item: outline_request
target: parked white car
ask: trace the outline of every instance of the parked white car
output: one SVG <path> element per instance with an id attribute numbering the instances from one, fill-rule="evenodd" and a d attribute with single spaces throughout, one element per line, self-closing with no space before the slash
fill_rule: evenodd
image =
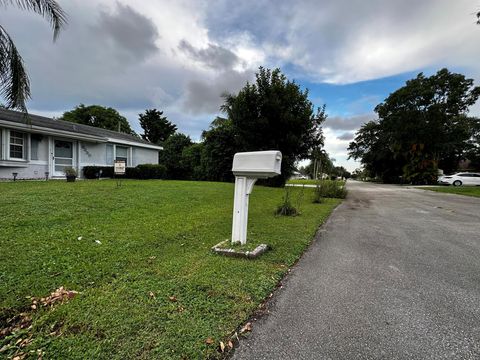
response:
<path id="1" fill-rule="evenodd" d="M 443 175 L 438 178 L 438 183 L 456 186 L 469 185 L 474 185 L 480 186 L 480 173 L 460 172 L 462 173 L 458 173 L 451 175 Z"/>

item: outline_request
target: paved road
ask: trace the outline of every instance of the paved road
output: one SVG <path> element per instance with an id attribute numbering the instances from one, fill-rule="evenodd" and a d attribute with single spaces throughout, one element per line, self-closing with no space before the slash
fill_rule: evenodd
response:
<path id="1" fill-rule="evenodd" d="M 242 340 L 234 355 L 235 359 L 480 359 L 480 198 L 443 194 L 404 187 L 348 182 L 349 195 L 346 201 L 335 211 L 314 242 L 268 305 L 271 312 L 254 323 L 252 332 L 247 340 Z"/>

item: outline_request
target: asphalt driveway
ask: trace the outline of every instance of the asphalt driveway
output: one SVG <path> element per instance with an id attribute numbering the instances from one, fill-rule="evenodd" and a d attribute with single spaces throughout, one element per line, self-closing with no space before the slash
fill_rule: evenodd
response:
<path id="1" fill-rule="evenodd" d="M 247 339 L 243 340 L 232 358 L 239 359 L 480 359 L 480 198 L 438 193 L 405 187 L 349 182 L 349 195 L 346 201 L 334 212 L 309 249 L 268 304 L 269 314 L 254 322 L 252 332 Z"/>

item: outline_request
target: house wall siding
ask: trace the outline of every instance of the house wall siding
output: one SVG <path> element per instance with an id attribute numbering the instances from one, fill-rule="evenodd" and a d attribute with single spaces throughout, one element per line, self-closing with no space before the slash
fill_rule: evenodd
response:
<path id="1" fill-rule="evenodd" d="M 148 149 L 136 147 L 133 147 L 133 166 L 136 166 L 140 164 L 158 164 L 158 150 Z"/>
<path id="2" fill-rule="evenodd" d="M 45 174 L 48 170 L 48 164 L 43 165 L 30 163 L 24 167 L 8 167 L 0 166 L 0 179 L 6 180 L 13 179 L 13 172 L 17 172 L 17 179 L 45 179 Z"/>
<path id="3" fill-rule="evenodd" d="M 80 150 L 80 167 L 89 166 L 105 166 L 112 165 L 106 163 L 106 143 L 99 143 L 79 142 Z"/>

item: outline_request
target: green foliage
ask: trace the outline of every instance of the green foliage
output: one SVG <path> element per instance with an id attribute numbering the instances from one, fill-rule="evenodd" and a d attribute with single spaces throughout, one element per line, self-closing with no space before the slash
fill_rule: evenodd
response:
<path id="1" fill-rule="evenodd" d="M 414 144 L 411 149 L 409 154 L 410 160 L 403 168 L 403 172 L 404 178 L 407 183 L 416 184 L 436 184 L 438 176 L 438 171 L 437 164 L 435 160 L 429 157 L 429 154 L 424 154 L 424 148 L 423 144 L 418 145 Z"/>
<path id="2" fill-rule="evenodd" d="M 177 133 L 168 137 L 163 146 L 164 149 L 159 153 L 159 163 L 164 165 L 167 170 L 167 179 L 188 179 L 191 172 L 190 165 L 183 160 L 183 151 L 193 144 L 189 136 L 181 133 Z"/>
<path id="3" fill-rule="evenodd" d="M 118 131 L 129 134 L 135 135 L 134 131 L 131 128 L 127 119 L 118 113 L 118 111 L 109 107 L 108 108 L 98 105 L 85 106 L 84 104 L 81 104 L 74 109 L 63 113 L 61 120 L 92 126 L 114 131 Z"/>
<path id="4" fill-rule="evenodd" d="M 335 166 L 330 173 L 330 174 L 333 179 L 338 178 L 342 178 L 347 179 L 351 177 L 351 173 L 348 171 L 342 166 Z"/>
<path id="5" fill-rule="evenodd" d="M 471 161 L 470 166 L 474 169 L 480 170 L 480 120 L 472 123 L 473 132 L 473 136 L 468 140 L 468 145 L 469 147 L 467 151 L 466 158 Z"/>
<path id="6" fill-rule="evenodd" d="M 231 180 L 231 165 L 234 153 L 240 151 L 280 150 L 283 156 L 282 163 L 282 175 L 262 182 L 266 185 L 283 186 L 285 182 L 292 174 L 295 162 L 308 157 L 313 149 L 323 146 L 323 135 L 320 127 L 326 117 L 324 108 L 315 110 L 312 103 L 308 98 L 308 90 L 302 91 L 297 83 L 288 80 L 278 69 L 270 70 L 261 67 L 256 75 L 256 81 L 252 84 L 247 83 L 238 93 L 225 95 L 225 100 L 222 110 L 227 114 L 227 119 L 218 118 L 212 124 L 211 128 L 203 134 L 205 145 L 205 158 L 204 165 L 209 178 L 221 180 Z"/>
<path id="7" fill-rule="evenodd" d="M 141 135 L 143 139 L 152 143 L 158 144 L 162 144 L 167 138 L 175 133 L 177 129 L 176 125 L 167 120 L 167 116 L 163 116 L 163 112 L 155 109 L 147 109 L 144 114 L 139 114 L 139 121 L 141 126 L 145 133 Z"/>
<path id="8" fill-rule="evenodd" d="M 278 206 L 275 212 L 275 215 L 282 216 L 295 216 L 299 215 L 299 211 L 292 205 L 291 196 L 292 187 L 285 187 L 284 190 L 284 195 L 282 200 L 282 204 Z"/>
<path id="9" fill-rule="evenodd" d="M 207 179 L 202 166 L 202 155 L 204 152 L 205 145 L 202 143 L 196 143 L 184 148 L 182 152 L 182 163 L 188 171 L 185 179 L 196 180 L 202 180 Z"/>
<path id="10" fill-rule="evenodd" d="M 283 189 L 259 187 L 251 194 L 248 239 L 270 245 L 274 248 L 255 261 L 217 256 L 211 253 L 212 246 L 229 237 L 231 230 L 231 207 L 233 199 L 233 184 L 200 182 L 125 180 L 120 188 L 112 180 L 74 182 L 0 182 L 2 225 L 0 236 L 0 321 L 25 310 L 32 313 L 32 328 L 0 340 L 0 350 L 7 343 L 15 343 L 32 335 L 32 343 L 25 348 L 27 355 L 30 350 L 43 349 L 45 359 L 201 359 L 221 358 L 217 348 L 220 341 L 226 343 L 236 328 L 246 321 L 276 286 L 282 276 L 308 246 L 318 227 L 340 201 L 331 199 L 319 206 L 308 203 L 302 208 L 302 217 L 274 217 L 273 211 L 282 197 Z M 29 310 L 31 302 L 26 296 L 44 297 L 62 285 L 68 289 L 80 292 L 76 297 L 51 309 Z M 12 357 L 15 346 L 0 355 L 6 358 Z M 215 344 L 207 345 L 206 338 L 212 338 Z M 305 189 L 307 197 L 314 189 Z"/>
<path id="11" fill-rule="evenodd" d="M 30 81 L 21 56 L 18 51 L 12 39 L 3 27 L 0 25 L 0 93 L 7 102 L 7 108 L 15 108 L 25 112 L 27 111 L 25 102 L 30 98 Z M 66 25 L 67 19 L 66 14 L 55 0 L 24 0 L 22 1 L 4 0 L 0 2 L 3 8 L 14 5 L 21 9 L 34 12 L 45 18 L 50 24 L 53 30 L 54 41 L 58 36 L 60 30 Z"/>
<path id="12" fill-rule="evenodd" d="M 71 167 L 65 167 L 64 170 L 64 174 L 68 177 L 76 177 L 77 175 L 77 170 L 75 168 Z"/>
<path id="13" fill-rule="evenodd" d="M 422 187 L 422 190 L 427 190 L 439 192 L 444 193 L 448 193 L 469 196 L 476 197 L 480 197 L 480 187 L 468 186 L 464 186 L 460 187 L 456 186 L 440 186 L 438 187 Z"/>
<path id="14" fill-rule="evenodd" d="M 469 107 L 474 104 L 480 95 L 480 87 L 474 87 L 472 79 L 466 79 L 464 75 L 451 73 L 445 68 L 430 77 L 426 77 L 421 73 L 414 79 L 407 81 L 406 85 L 394 92 L 382 103 L 375 108 L 379 119 L 367 123 L 358 131 L 354 140 L 349 146 L 349 154 L 351 158 L 360 159 L 369 176 L 381 178 L 385 182 L 407 181 L 420 182 L 430 182 L 434 180 L 437 167 L 448 173 L 455 170 L 459 161 L 465 158 L 474 145 L 472 139 L 480 119 L 467 117 Z"/>
<path id="15" fill-rule="evenodd" d="M 166 167 L 161 164 L 140 164 L 133 168 L 129 167 L 126 168 L 125 175 L 120 176 L 123 178 L 134 179 L 166 179 Z M 102 166 L 84 166 L 83 169 L 83 174 L 86 179 L 109 178 L 114 178 L 114 166 L 108 166 L 106 167 Z"/>
<path id="16" fill-rule="evenodd" d="M 233 157 L 236 152 L 241 151 L 236 142 L 236 137 L 234 128 L 231 120 L 219 117 L 217 117 L 212 123 L 209 130 L 203 132 L 202 136 L 204 147 L 202 152 L 201 163 L 205 178 L 214 181 L 233 181 L 233 175 L 231 171 L 232 165 Z"/>
<path id="17" fill-rule="evenodd" d="M 343 199 L 347 196 L 347 191 L 345 186 L 345 182 L 341 181 L 329 180 L 318 180 L 315 189 L 314 194 L 313 203 L 323 203 L 325 198 L 334 198 Z"/>
<path id="18" fill-rule="evenodd" d="M 84 166 L 82 170 L 83 172 L 83 176 L 87 179 L 95 179 L 100 177 L 105 178 L 113 178 L 114 168 L 113 166 Z"/>
<path id="19" fill-rule="evenodd" d="M 161 164 L 141 164 L 136 166 L 136 174 L 135 178 L 140 179 L 165 179 L 167 174 L 167 170 L 165 166 Z"/>
<path id="20" fill-rule="evenodd" d="M 327 152 L 318 148 L 313 150 L 311 155 L 312 159 L 305 169 L 308 175 L 312 179 L 316 179 L 321 178 L 325 174 L 329 174 L 333 171 L 334 167 L 333 160 L 329 156 Z"/>

